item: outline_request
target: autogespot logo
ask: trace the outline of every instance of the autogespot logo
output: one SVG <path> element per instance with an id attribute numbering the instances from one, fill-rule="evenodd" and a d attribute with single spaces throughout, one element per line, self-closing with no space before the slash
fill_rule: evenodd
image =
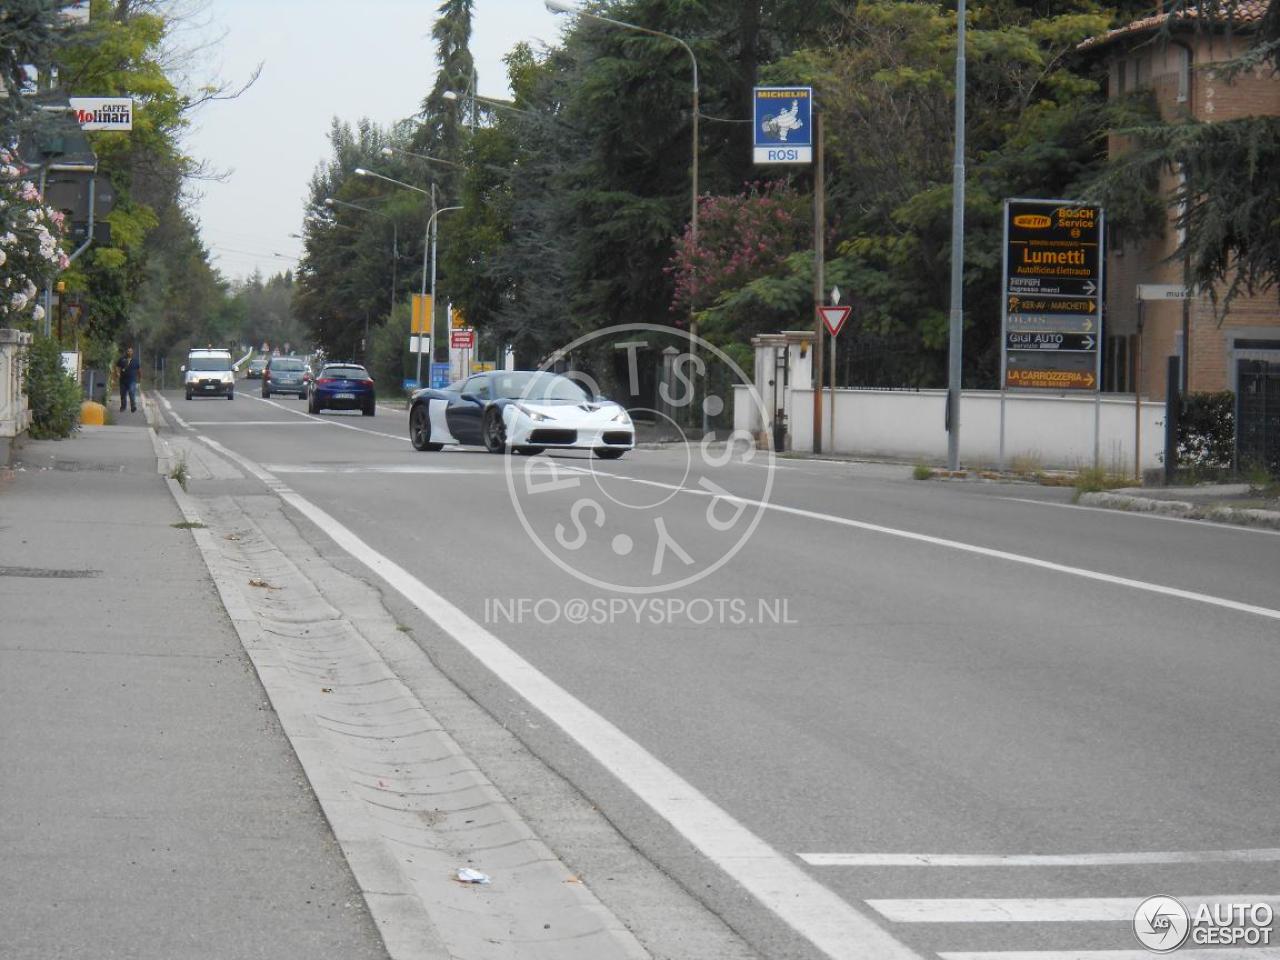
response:
<path id="1" fill-rule="evenodd" d="M 1144 900 L 1136 910 L 1133 921 L 1134 934 L 1145 948 L 1155 953 L 1169 953 L 1179 948 L 1186 941 L 1190 928 L 1190 915 L 1182 903 L 1174 897 L 1159 895 Z"/>
<path id="2" fill-rule="evenodd" d="M 650 594 L 687 587 L 724 566 L 750 538 L 765 511 L 773 482 L 774 457 L 771 450 L 758 450 L 750 432 L 726 430 L 733 417 L 734 385 L 751 381 L 728 355 L 708 342 L 679 329 L 653 324 L 629 324 L 607 328 L 580 338 L 557 350 L 541 369 L 559 371 L 597 395 L 603 393 L 628 410 L 640 444 L 651 438 L 670 442 L 639 471 L 635 453 L 619 461 L 559 455 L 505 458 L 508 487 L 517 516 L 527 533 L 550 560 L 581 581 L 600 588 L 631 594 Z M 739 390 L 738 400 L 756 406 L 758 422 L 768 422 L 754 390 Z M 720 423 L 719 441 L 702 434 L 704 421 Z"/>

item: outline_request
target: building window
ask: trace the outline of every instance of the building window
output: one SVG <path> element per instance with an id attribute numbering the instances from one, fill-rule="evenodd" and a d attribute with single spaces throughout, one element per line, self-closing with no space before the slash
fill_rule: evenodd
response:
<path id="1" fill-rule="evenodd" d="M 1176 52 L 1178 77 L 1176 102 L 1181 103 L 1187 103 L 1190 95 L 1191 56 L 1189 48 L 1178 46 L 1174 48 Z"/>
<path id="2" fill-rule="evenodd" d="M 1117 95 L 1123 95 L 1126 91 L 1126 77 L 1127 65 L 1125 60 L 1121 59 L 1116 63 L 1117 75 Z"/>

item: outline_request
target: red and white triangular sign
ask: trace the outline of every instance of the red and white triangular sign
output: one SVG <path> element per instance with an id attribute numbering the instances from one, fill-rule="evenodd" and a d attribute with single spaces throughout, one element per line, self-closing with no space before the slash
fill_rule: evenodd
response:
<path id="1" fill-rule="evenodd" d="M 851 306 L 838 306 L 822 305 L 817 308 L 820 317 L 828 330 L 833 337 L 838 335 L 841 329 L 851 312 Z"/>

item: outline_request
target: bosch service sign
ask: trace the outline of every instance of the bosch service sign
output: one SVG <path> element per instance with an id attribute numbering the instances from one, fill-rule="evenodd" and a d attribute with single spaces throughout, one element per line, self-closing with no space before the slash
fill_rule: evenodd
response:
<path id="1" fill-rule="evenodd" d="M 753 92 L 754 113 L 753 158 L 755 164 L 806 164 L 813 161 L 813 95 L 811 87 L 756 87 Z"/>

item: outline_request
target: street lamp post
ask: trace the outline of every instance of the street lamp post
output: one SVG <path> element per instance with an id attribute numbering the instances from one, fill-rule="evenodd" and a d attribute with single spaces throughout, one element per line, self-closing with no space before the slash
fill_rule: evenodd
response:
<path id="1" fill-rule="evenodd" d="M 699 131 L 699 74 L 696 56 L 687 42 L 671 34 L 610 18 L 575 7 L 564 0 L 545 0 L 545 6 L 551 13 L 567 13 L 596 20 L 626 29 L 669 40 L 679 45 L 689 57 L 692 69 L 692 150 L 691 173 L 692 182 L 691 205 L 691 236 L 696 247 L 698 236 Z"/>
<path id="2" fill-rule="evenodd" d="M 438 236 L 437 218 L 440 213 L 462 209 L 461 205 L 442 208 L 437 207 L 436 190 L 434 181 L 429 191 L 393 178 L 362 168 L 358 168 L 354 171 L 357 176 L 367 176 L 386 181 L 395 185 L 421 193 L 430 197 L 432 210 L 424 236 L 424 253 L 421 295 L 424 303 L 426 296 L 428 265 L 428 247 L 430 251 L 430 272 L 432 296 L 431 307 L 430 334 L 433 338 L 435 334 L 436 280 L 436 240 Z M 418 349 L 415 378 L 421 385 L 421 362 L 422 350 Z"/>
<path id="3" fill-rule="evenodd" d="M 434 222 L 436 209 L 436 201 L 435 184 L 432 182 L 430 191 L 364 168 L 356 168 L 354 172 L 359 176 L 373 177 L 425 195 L 430 198 L 433 212 L 424 235 L 424 249 L 421 288 L 421 302 L 425 303 L 428 265 L 427 261 L 431 227 Z M 415 380 L 421 384 L 421 342 L 417 354 Z M 433 276 L 432 281 L 432 313 L 431 334 L 434 334 L 434 310 L 435 290 Z"/>

